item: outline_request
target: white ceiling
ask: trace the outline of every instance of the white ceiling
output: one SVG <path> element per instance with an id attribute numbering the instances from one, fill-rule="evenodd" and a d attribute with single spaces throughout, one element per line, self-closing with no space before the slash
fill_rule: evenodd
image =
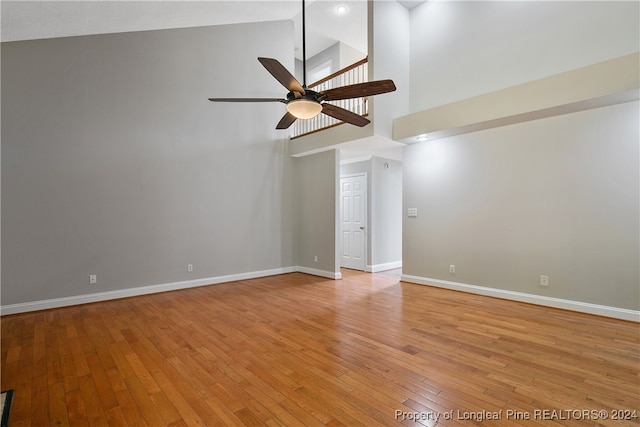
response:
<path id="1" fill-rule="evenodd" d="M 2 0 L 0 4 L 1 18 L 0 37 L 3 42 L 84 35 L 230 24 L 280 20 L 293 20 L 295 29 L 296 55 L 300 60 L 302 55 L 301 42 L 301 1 L 297 0 L 165 1 L 103 1 L 99 0 L 65 1 L 50 0 L 42 1 L 12 1 Z M 367 52 L 367 0 L 306 0 L 307 58 L 340 41 L 362 52 Z M 336 6 L 340 4 L 346 5 L 350 11 L 343 15 L 336 13 Z"/>

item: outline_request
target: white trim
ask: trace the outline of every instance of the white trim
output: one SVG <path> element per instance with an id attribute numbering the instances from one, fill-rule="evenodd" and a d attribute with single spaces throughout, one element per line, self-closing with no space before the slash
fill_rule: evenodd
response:
<path id="1" fill-rule="evenodd" d="M 395 261 L 397 262 L 392 262 L 388 263 L 372 265 L 368 265 L 365 267 L 365 271 L 368 272 L 375 273 L 394 269 L 401 268 L 402 266 L 402 261 Z"/>
<path id="2" fill-rule="evenodd" d="M 521 302 L 568 310 L 597 315 L 631 321 L 640 322 L 640 311 L 601 305 L 538 295 L 474 285 L 409 275 L 403 274 L 401 280 L 407 282 L 465 292 Z"/>
<path id="3" fill-rule="evenodd" d="M 44 300 L 0 306 L 0 315 L 7 315 L 62 307 L 110 300 L 177 290 L 217 284 L 282 274 L 300 271 L 298 267 L 286 267 L 273 269 L 228 275 L 162 284 L 136 287 L 118 290 Z"/>
<path id="4" fill-rule="evenodd" d="M 341 272 L 333 272 L 321 270 L 305 267 L 299 266 L 296 271 L 307 274 L 323 277 L 336 280 L 342 279 L 342 275 Z"/>
<path id="5" fill-rule="evenodd" d="M 341 272 L 332 272 L 297 266 L 266 270 L 220 276 L 162 284 L 137 287 L 117 290 L 37 301 L 0 306 L 0 316 L 57 308 L 82 304 L 92 303 L 137 296 L 191 288 L 270 276 L 295 272 L 299 272 L 322 277 L 338 280 L 342 278 Z"/>
<path id="6" fill-rule="evenodd" d="M 0 315 L 7 315 L 110 300 L 210 285 L 282 274 L 297 272 L 323 277 L 336 280 L 342 279 L 341 272 L 332 272 L 299 266 L 297 267 L 288 267 L 185 281 L 130 288 L 126 289 L 22 303 L 0 306 Z M 404 274 L 400 277 L 402 281 L 489 296 L 540 305 L 598 315 L 636 322 L 640 322 L 640 311 L 607 306 L 511 291 L 408 275 Z"/>

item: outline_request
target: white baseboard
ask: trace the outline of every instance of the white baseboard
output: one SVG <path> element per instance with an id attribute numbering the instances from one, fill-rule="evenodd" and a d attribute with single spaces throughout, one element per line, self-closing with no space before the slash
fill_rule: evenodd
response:
<path id="1" fill-rule="evenodd" d="M 308 274 L 327 278 L 337 280 L 342 279 L 342 274 L 339 272 L 333 272 L 304 267 L 299 266 L 296 271 Z"/>
<path id="2" fill-rule="evenodd" d="M 374 273 L 400 268 L 402 267 L 402 261 L 395 261 L 397 262 L 392 262 L 388 263 L 372 265 L 368 265 L 365 267 L 365 271 L 368 272 Z"/>
<path id="3" fill-rule="evenodd" d="M 304 267 L 286 267 L 280 268 L 184 281 L 89 294 L 22 303 L 0 306 L 0 315 L 7 315 L 110 300 L 210 285 L 282 274 L 297 272 L 338 280 L 342 278 L 341 273 L 321 270 Z M 408 282 L 467 292 L 511 300 L 581 312 L 632 321 L 640 322 L 640 311 L 619 308 L 518 292 L 428 278 L 402 274 L 401 280 Z"/>
<path id="4" fill-rule="evenodd" d="M 250 279 L 294 272 L 301 271 L 298 267 L 285 267 L 274 269 L 227 275 L 154 285 L 136 287 L 118 290 L 44 300 L 22 303 L 6 305 L 0 307 L 0 315 L 7 315 L 62 307 L 110 300 L 143 295 L 177 290 Z"/>
<path id="5" fill-rule="evenodd" d="M 448 289 L 516 301 L 591 314 L 614 318 L 629 321 L 640 322 L 640 311 L 600 305 L 595 304 L 519 292 L 486 287 L 482 286 L 447 281 L 403 274 L 401 277 L 402 281 Z"/>

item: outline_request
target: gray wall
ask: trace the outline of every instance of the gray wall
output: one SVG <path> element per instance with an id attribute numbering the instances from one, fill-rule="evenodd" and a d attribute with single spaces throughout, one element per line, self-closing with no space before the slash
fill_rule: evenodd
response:
<path id="1" fill-rule="evenodd" d="M 402 200 L 403 188 L 402 184 L 403 166 L 402 162 L 382 158 L 374 156 L 371 161 L 372 165 L 372 184 L 373 190 L 371 196 L 371 236 L 372 244 L 371 265 L 375 267 L 387 264 L 402 262 Z M 385 164 L 389 164 L 389 168 L 385 168 Z"/>
<path id="2" fill-rule="evenodd" d="M 403 185 L 404 189 L 403 274 L 635 310 L 640 309 L 639 268 L 639 106 L 634 102 L 412 145 L 405 149 Z M 417 111 L 624 55 L 639 50 L 638 2 L 428 2 L 411 12 L 411 111 Z M 550 287 L 539 287 L 539 275 L 550 275 Z M 419 209 L 418 218 L 408 218 L 405 211 L 411 206 Z M 456 274 L 449 274 L 449 264 L 456 264 Z"/>
<path id="3" fill-rule="evenodd" d="M 337 236 L 338 232 L 336 222 L 338 206 L 339 156 L 336 149 L 324 152 L 294 159 L 295 190 L 295 241 L 296 265 L 305 270 L 315 270 L 323 275 L 331 276 L 340 272 L 339 255 Z M 317 262 L 313 260 L 317 255 Z"/>
<path id="4" fill-rule="evenodd" d="M 294 262 L 292 215 L 292 161 L 286 153 L 284 135 L 273 129 L 284 111 L 281 104 L 214 104 L 207 101 L 210 96 L 281 96 L 284 90 L 255 59 L 259 56 L 278 57 L 289 69 L 293 67 L 293 27 L 291 21 L 255 24 L 155 31 L 6 43 L 2 43 L 2 305 L 293 266 Z M 97 273 L 98 285 L 89 286 L 88 275 Z M 194 272 L 187 273 L 188 263 L 194 264 Z"/>
<path id="5" fill-rule="evenodd" d="M 371 98 L 370 103 L 370 111 L 374 119 L 372 124 L 375 128 L 374 132 L 376 136 L 392 139 L 393 119 L 409 113 L 409 102 L 411 90 L 410 82 L 410 49 L 411 39 L 410 12 L 396 1 L 375 1 L 370 3 L 369 11 L 370 43 L 369 49 L 370 71 L 369 77 L 373 80 L 392 79 L 396 86 L 396 91 Z"/>
<path id="6" fill-rule="evenodd" d="M 635 310 L 640 309 L 639 270 L 639 163 L 638 102 L 610 107 L 541 120 L 413 145 L 406 149 L 404 180 L 404 207 L 418 207 L 418 218 L 404 218 L 403 274 L 490 287 Z M 539 275 L 550 275 L 549 288 L 539 287 Z M 456 274 L 449 274 L 449 264 L 456 264 Z"/>

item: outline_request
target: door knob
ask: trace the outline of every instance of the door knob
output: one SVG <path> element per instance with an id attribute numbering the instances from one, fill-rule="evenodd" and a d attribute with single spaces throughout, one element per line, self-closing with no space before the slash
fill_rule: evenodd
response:
<path id="1" fill-rule="evenodd" d="M 363 230 L 366 228 L 363 226 L 358 227 L 362 230 Z"/>

